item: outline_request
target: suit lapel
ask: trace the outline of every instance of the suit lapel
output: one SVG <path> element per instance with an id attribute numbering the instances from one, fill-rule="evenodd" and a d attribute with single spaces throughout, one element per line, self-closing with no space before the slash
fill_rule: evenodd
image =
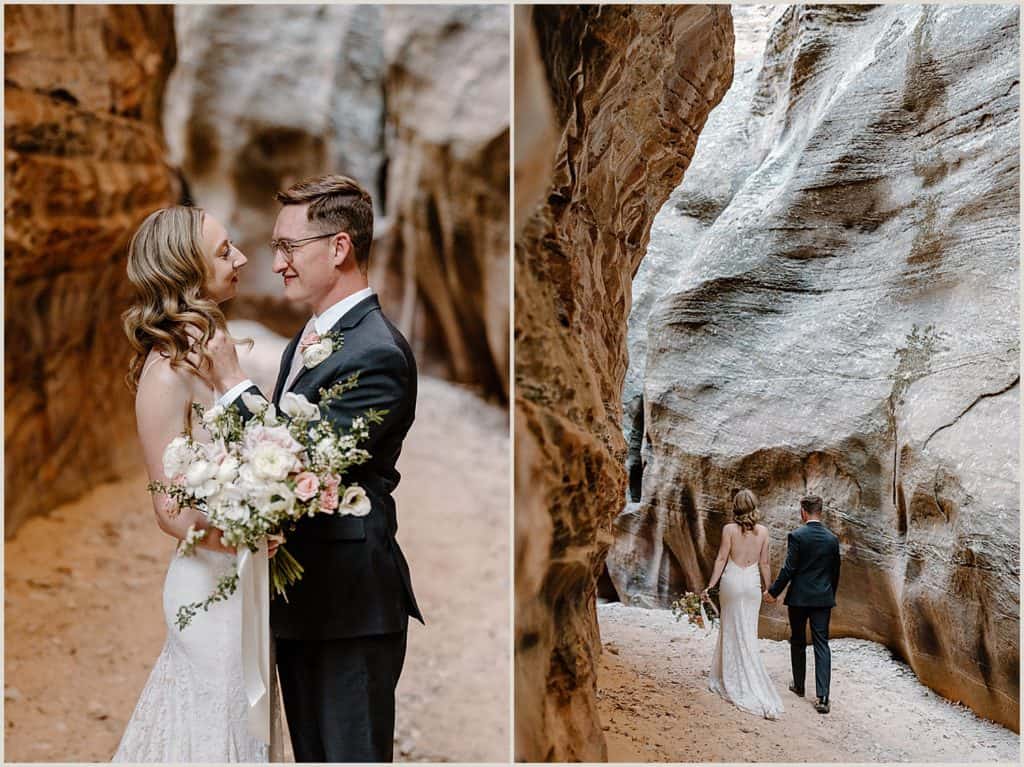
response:
<path id="1" fill-rule="evenodd" d="M 332 327 L 329 332 L 342 332 L 354 328 L 368 313 L 379 308 L 379 301 L 375 294 L 366 298 L 343 315 Z M 295 391 L 301 381 L 313 368 L 303 367 L 295 378 L 288 391 Z M 326 364 L 342 351 L 345 345 L 343 341 L 342 348 L 336 350 L 326 359 L 315 367 L 319 367 Z M 278 386 L 283 386 L 284 378 L 279 378 Z M 298 336 L 293 343 L 292 349 L 298 341 Z"/>

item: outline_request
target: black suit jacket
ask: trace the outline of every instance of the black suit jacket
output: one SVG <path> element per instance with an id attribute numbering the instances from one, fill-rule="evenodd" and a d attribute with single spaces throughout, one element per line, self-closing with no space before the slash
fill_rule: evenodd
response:
<path id="1" fill-rule="evenodd" d="M 343 484 L 359 483 L 365 490 L 372 506 L 366 517 L 319 514 L 299 520 L 295 530 L 287 535 L 286 547 L 304 569 L 302 579 L 287 589 L 287 603 L 280 597 L 271 600 L 271 627 L 276 637 L 287 639 L 326 639 L 383 634 L 405 630 L 409 615 L 423 621 L 413 593 L 408 566 L 396 540 L 397 520 L 393 491 L 401 478 L 396 466 L 403 441 L 414 419 L 417 388 L 416 362 L 408 342 L 383 314 L 376 296 L 369 296 L 347 312 L 331 330 L 343 333 L 343 345 L 321 363 L 300 372 L 289 390 L 319 404 L 321 390 L 359 372 L 359 387 L 342 395 L 325 415 L 337 427 L 347 430 L 353 419 L 371 408 L 388 411 L 381 424 L 370 427 L 370 440 L 362 445 L 373 457 L 344 476 Z M 291 361 L 301 336 L 299 332 L 285 350 L 273 398 L 275 406 L 280 400 Z M 246 420 L 252 416 L 240 398 L 234 402 Z"/>
<path id="2" fill-rule="evenodd" d="M 840 552 L 838 538 L 820 522 L 808 522 L 789 534 L 786 560 L 777 578 L 768 591 L 775 598 L 789 585 L 784 604 L 796 607 L 834 607 L 840 572 Z"/>

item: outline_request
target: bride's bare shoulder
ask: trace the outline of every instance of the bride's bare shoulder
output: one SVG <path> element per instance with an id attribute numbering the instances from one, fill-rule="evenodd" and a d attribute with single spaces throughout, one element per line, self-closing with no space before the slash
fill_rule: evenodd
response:
<path id="1" fill-rule="evenodd" d="M 136 411 L 148 410 L 155 406 L 178 405 L 191 397 L 195 386 L 195 376 L 184 369 L 171 367 L 170 359 L 156 352 L 152 352 L 146 361 L 138 385 L 136 396 Z"/>

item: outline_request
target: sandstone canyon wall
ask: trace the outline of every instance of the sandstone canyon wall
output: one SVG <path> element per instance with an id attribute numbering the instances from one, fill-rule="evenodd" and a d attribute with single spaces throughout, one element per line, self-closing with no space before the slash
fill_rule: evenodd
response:
<path id="1" fill-rule="evenodd" d="M 387 114 L 387 156 L 386 201 L 390 230 L 374 271 L 374 282 L 383 286 L 384 296 L 397 308 L 396 321 L 417 342 L 438 374 L 459 382 L 475 384 L 505 400 L 509 389 L 509 108 L 511 77 L 508 44 L 511 19 L 507 8 L 479 6 L 384 7 Z"/>
<path id="2" fill-rule="evenodd" d="M 532 214 L 517 210 L 516 293 L 516 582 L 516 758 L 525 760 L 598 761 L 607 755 L 596 709 L 595 666 L 600 648 L 595 610 L 596 585 L 625 488 L 625 445 L 621 430 L 621 390 L 627 364 L 625 337 L 631 279 L 645 252 L 651 221 L 686 170 L 704 121 L 731 83 L 734 44 L 729 9 L 722 6 L 535 6 L 532 25 L 515 33 L 534 36 L 544 74 L 560 135 L 546 194 Z M 517 164 L 544 167 L 544 159 L 517 155 Z M 516 48 L 530 52 L 532 41 L 524 40 Z M 544 120 L 544 99 L 533 111 Z"/>
<path id="3" fill-rule="evenodd" d="M 280 297 L 280 278 L 271 271 L 268 244 L 279 207 L 273 196 L 279 189 L 305 177 L 342 169 L 369 189 L 379 208 L 385 161 L 383 150 L 384 96 L 381 86 L 385 65 L 381 43 L 383 31 L 380 9 L 374 6 L 280 5 L 260 6 L 202 5 L 176 7 L 179 60 L 167 89 L 166 128 L 171 160 L 182 169 L 192 200 L 220 219 L 250 259 L 240 286 L 240 295 L 231 308 L 234 316 L 256 319 L 289 336 L 304 322 L 305 310 L 291 308 Z"/>
<path id="4" fill-rule="evenodd" d="M 503 400 L 508 395 L 508 173 L 509 103 L 508 8 L 480 6 L 406 7 L 311 5 L 306 6 L 183 6 L 176 9 L 181 63 L 169 84 L 167 130 L 172 159 L 181 167 L 194 201 L 223 219 L 250 260 L 231 315 L 261 321 L 289 336 L 305 321 L 306 309 L 289 306 L 280 296 L 280 279 L 271 272 L 268 243 L 278 208 L 273 192 L 302 177 L 340 171 L 360 180 L 374 195 L 378 225 L 370 276 L 387 311 L 411 340 L 423 371 L 469 384 Z"/>
<path id="5" fill-rule="evenodd" d="M 772 572 L 780 568 L 800 494 L 815 492 L 826 500 L 826 522 L 841 538 L 844 566 L 832 633 L 873 639 L 896 650 L 930 687 L 1017 731 L 1019 727 L 1019 503 L 1018 498 L 1019 308 L 1019 9 L 1013 6 L 951 7 L 790 6 L 773 27 L 761 58 L 738 70 L 736 85 L 710 120 L 690 171 L 659 216 L 636 288 L 643 297 L 632 320 L 630 385 L 626 393 L 633 479 L 629 502 L 618 519 L 608 570 L 618 597 L 662 607 L 678 592 L 702 587 L 710 574 L 732 490 L 746 485 L 758 493 L 773 542 Z M 761 629 L 777 639 L 788 635 L 782 611 L 768 608 Z"/>
<path id="6" fill-rule="evenodd" d="M 173 178 L 166 165 L 160 122 L 162 94 L 175 54 L 171 9 L 159 6 L 5 6 L 5 534 L 9 536 L 28 515 L 43 512 L 102 481 L 115 477 L 132 459 L 125 435 L 134 435 L 131 398 L 124 382 L 129 353 L 119 318 L 131 294 L 125 275 L 125 246 L 132 231 L 151 210 L 175 201 Z"/>

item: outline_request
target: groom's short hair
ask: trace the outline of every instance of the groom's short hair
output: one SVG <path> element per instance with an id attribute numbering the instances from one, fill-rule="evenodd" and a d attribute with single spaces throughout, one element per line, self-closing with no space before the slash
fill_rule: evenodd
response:
<path id="1" fill-rule="evenodd" d="M 308 204 L 307 220 L 318 225 L 325 234 L 331 231 L 345 231 L 353 242 L 357 267 L 365 274 L 367 270 L 373 234 L 373 207 L 372 198 L 368 191 L 352 178 L 341 175 L 333 174 L 305 180 L 277 193 L 276 199 L 284 205 Z"/>
<path id="2" fill-rule="evenodd" d="M 820 496 L 815 495 L 803 496 L 800 502 L 802 510 L 809 515 L 816 515 L 821 513 L 822 509 L 822 500 Z"/>

